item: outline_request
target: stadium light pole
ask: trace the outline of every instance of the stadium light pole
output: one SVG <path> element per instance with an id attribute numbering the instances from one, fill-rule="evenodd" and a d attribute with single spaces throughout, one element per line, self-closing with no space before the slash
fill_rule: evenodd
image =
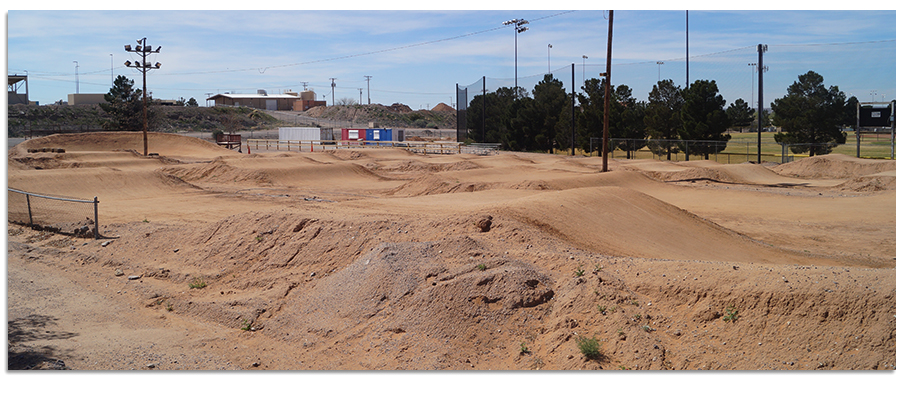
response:
<path id="1" fill-rule="evenodd" d="M 78 68 L 79 68 L 78 61 L 73 61 L 74 65 L 75 63 L 76 77 L 76 94 L 79 94 L 79 87 Z"/>
<path id="2" fill-rule="evenodd" d="M 666 64 L 662 61 L 657 61 L 656 63 L 658 66 L 658 82 L 661 81 L 661 65 Z"/>
<path id="3" fill-rule="evenodd" d="M 750 105 L 753 105 L 754 89 L 754 82 L 755 68 L 757 65 L 757 63 L 747 63 L 749 64 L 747 65 L 751 67 L 751 96 Z"/>
<path id="4" fill-rule="evenodd" d="M 113 69 L 113 62 L 114 60 L 112 52 L 110 55 L 111 65 L 111 86 L 114 85 Z"/>
<path id="5" fill-rule="evenodd" d="M 367 84 L 367 98 L 368 104 L 371 104 L 370 91 L 370 85 L 369 83 L 372 77 L 373 76 L 363 76 L 366 78 Z"/>
<path id="6" fill-rule="evenodd" d="M 550 51 L 551 47 L 552 49 L 552 44 L 548 44 L 548 74 L 552 73 L 551 72 Z"/>
<path id="7" fill-rule="evenodd" d="M 517 99 L 519 94 L 518 92 L 517 71 L 517 35 L 528 30 L 528 28 L 523 25 L 530 23 L 526 20 L 522 19 L 513 19 L 502 23 L 505 25 L 514 25 L 515 49 L 515 94 Z"/>
<path id="8" fill-rule="evenodd" d="M 138 53 L 141 57 L 141 62 L 132 64 L 130 60 L 125 62 L 125 66 L 137 69 L 142 73 L 143 79 L 143 98 L 142 102 L 143 114 L 143 140 L 144 156 L 148 156 L 148 140 L 147 136 L 148 128 L 148 115 L 147 81 L 147 71 L 153 69 L 160 69 L 161 63 L 150 64 L 147 60 L 147 56 L 151 54 L 160 52 L 161 46 L 153 50 L 151 46 L 146 46 L 146 36 L 144 38 L 137 40 L 138 46 L 132 50 L 131 45 L 125 45 L 126 52 Z"/>
<path id="9" fill-rule="evenodd" d="M 334 106 L 334 89 L 336 85 L 334 81 L 338 78 L 328 78 L 331 80 L 332 96 L 332 106 Z"/>
<path id="10" fill-rule="evenodd" d="M 584 86 L 585 82 L 585 62 L 587 58 L 588 60 L 588 56 L 584 55 L 582 56 L 583 60 L 583 73 L 582 71 L 583 77 L 583 81 L 582 86 Z"/>

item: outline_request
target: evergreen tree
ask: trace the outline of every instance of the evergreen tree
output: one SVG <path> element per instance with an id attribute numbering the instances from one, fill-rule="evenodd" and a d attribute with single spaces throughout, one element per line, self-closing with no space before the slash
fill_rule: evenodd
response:
<path id="1" fill-rule="evenodd" d="M 552 152 L 555 144 L 556 128 L 561 113 L 564 108 L 569 108 L 570 100 L 564 89 L 563 83 L 555 78 L 550 74 L 546 74 L 543 80 L 536 85 L 533 91 L 533 105 L 528 108 L 535 112 L 526 116 L 534 119 L 533 128 L 533 139 L 535 149 L 539 150 Z"/>
<path id="2" fill-rule="evenodd" d="M 683 93 L 684 101 L 681 111 L 682 128 L 679 132 L 679 137 L 684 141 L 716 141 L 709 143 L 686 143 L 682 145 L 688 161 L 690 154 L 702 154 L 708 161 L 710 153 L 717 153 L 725 149 L 731 136 L 725 133 L 731 123 L 724 109 L 725 99 L 720 95 L 715 81 L 697 80 Z"/>
<path id="3" fill-rule="evenodd" d="M 791 151 L 798 154 L 809 152 L 810 156 L 830 153 L 835 146 L 846 142 L 846 133 L 841 131 L 841 126 L 846 120 L 846 95 L 835 86 L 825 89 L 823 77 L 812 71 L 802 75 L 787 90 L 787 95 L 774 101 L 772 108 L 774 115 L 774 123 L 782 128 L 780 132 L 774 136 L 777 143 L 784 144 L 792 144 Z"/>
<path id="4" fill-rule="evenodd" d="M 137 131 L 143 129 L 142 96 L 142 90 L 133 88 L 134 82 L 121 75 L 115 79 L 114 84 L 104 96 L 105 103 L 98 104 L 110 117 L 103 122 L 104 129 L 108 130 L 123 131 Z"/>
<path id="5" fill-rule="evenodd" d="M 754 119 L 754 111 L 743 99 L 739 98 L 726 109 L 726 113 L 731 121 L 732 126 L 741 128 L 750 126 Z"/>
<path id="6" fill-rule="evenodd" d="M 644 120 L 650 138 L 672 141 L 678 138 L 678 133 L 682 126 L 680 113 L 684 102 L 681 89 L 670 79 L 658 81 L 649 94 L 649 99 L 646 109 Z M 677 145 L 672 142 L 656 142 L 648 145 L 654 153 L 660 155 L 665 153 L 668 160 L 671 160 L 671 154 L 678 151 Z"/>

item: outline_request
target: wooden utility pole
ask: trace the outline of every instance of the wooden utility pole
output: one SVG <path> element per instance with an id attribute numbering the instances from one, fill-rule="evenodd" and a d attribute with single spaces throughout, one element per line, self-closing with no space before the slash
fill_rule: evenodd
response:
<path id="1" fill-rule="evenodd" d="M 610 83 L 611 65 L 611 50 L 613 27 L 613 10 L 609 10 L 608 39 L 606 66 L 605 78 L 606 80 L 605 92 L 604 115 L 603 144 L 602 150 L 603 156 L 602 172 L 608 172 L 608 156 L 609 134 L 609 115 L 611 87 Z"/>
<path id="2" fill-rule="evenodd" d="M 141 57 L 140 63 L 133 64 L 129 61 L 125 61 L 125 66 L 138 69 L 142 73 L 143 79 L 143 144 L 144 156 L 148 156 L 148 139 L 147 135 L 148 129 L 148 100 L 146 83 L 147 77 L 147 71 L 151 69 L 159 69 L 162 64 L 158 62 L 152 65 L 147 61 L 147 55 L 154 53 L 159 53 L 161 46 L 153 52 L 152 47 L 146 45 L 146 37 L 136 41 L 139 45 L 132 51 L 131 45 L 125 45 L 125 50 L 128 52 L 138 53 Z"/>

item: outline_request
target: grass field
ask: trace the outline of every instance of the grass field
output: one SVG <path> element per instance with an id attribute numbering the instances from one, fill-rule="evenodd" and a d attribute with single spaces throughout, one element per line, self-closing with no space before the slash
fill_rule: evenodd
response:
<path id="1" fill-rule="evenodd" d="M 757 160 L 757 133 L 749 133 L 732 133 L 726 149 L 718 154 L 710 156 L 710 160 L 722 163 L 739 163 Z M 890 135 L 878 135 L 868 134 L 863 136 L 860 146 L 860 158 L 866 158 L 891 159 L 891 144 Z M 761 159 L 765 162 L 782 162 L 782 146 L 775 142 L 774 138 L 775 132 L 763 132 L 761 142 Z M 847 143 L 836 147 L 831 154 L 841 154 L 856 157 L 856 144 L 854 135 L 848 133 Z M 665 156 L 656 156 L 646 147 L 634 153 L 632 158 L 639 159 L 665 159 Z M 619 159 L 626 158 L 626 153 L 620 149 L 610 152 L 610 157 Z M 793 154 L 789 149 L 786 153 L 790 161 L 807 157 L 809 154 Z M 682 152 L 672 155 L 672 161 L 685 161 L 685 154 Z M 702 156 L 691 155 L 690 159 L 695 160 L 703 159 Z"/>

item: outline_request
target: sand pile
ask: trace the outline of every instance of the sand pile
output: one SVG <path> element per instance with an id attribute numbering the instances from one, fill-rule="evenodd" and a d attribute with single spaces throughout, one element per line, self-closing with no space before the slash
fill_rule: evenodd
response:
<path id="1" fill-rule="evenodd" d="M 455 112 L 455 109 L 448 105 L 444 103 L 440 103 L 430 110 L 434 111 L 453 112 Z"/>
<path id="2" fill-rule="evenodd" d="M 784 176 L 789 176 L 807 179 L 847 179 L 895 170 L 895 161 L 889 160 L 868 160 L 837 154 L 830 154 L 822 156 L 814 156 L 774 167 L 773 171 Z"/>

